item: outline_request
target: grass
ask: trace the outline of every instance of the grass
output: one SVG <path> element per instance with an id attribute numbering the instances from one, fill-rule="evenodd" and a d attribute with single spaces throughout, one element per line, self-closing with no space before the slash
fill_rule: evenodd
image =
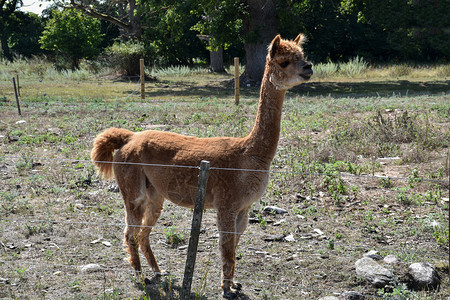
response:
<path id="1" fill-rule="evenodd" d="M 439 291 L 408 292 L 400 285 L 384 290 L 375 289 L 358 280 L 352 268 L 356 260 L 372 248 L 384 254 L 396 254 L 403 263 L 426 261 L 434 264 L 448 255 L 448 196 L 449 156 L 448 150 L 450 110 L 447 79 L 432 74 L 445 71 L 445 67 L 430 67 L 428 77 L 413 75 L 424 70 L 410 66 L 399 81 L 388 79 L 389 66 L 381 68 L 369 66 L 352 78 L 340 71 L 340 63 L 335 72 L 331 65 L 323 67 L 324 76 L 289 92 L 284 104 L 280 140 L 267 190 L 263 198 L 252 206 L 251 215 L 257 218 L 256 224 L 250 224 L 238 247 L 237 279 L 243 284 L 243 292 L 253 299 L 297 299 L 299 290 L 303 290 L 305 299 L 317 299 L 331 293 L 358 290 L 363 294 L 388 298 L 402 296 L 420 299 L 446 299 L 450 293 L 448 274 L 440 270 L 442 283 Z M 113 182 L 99 179 L 88 159 L 93 137 L 104 129 L 113 126 L 140 131 L 148 129 L 165 130 L 196 136 L 243 136 L 252 128 L 257 105 L 258 89 L 252 88 L 242 89 L 240 106 L 234 105 L 232 88 L 226 87 L 231 75 L 206 73 L 202 70 L 174 68 L 163 75 L 161 70 L 158 82 L 147 83 L 146 101 L 131 93 L 138 83 L 98 73 L 61 74 L 44 63 L 14 64 L 0 67 L 0 171 L 0 298 L 27 298 L 31 293 L 48 298 L 177 299 L 184 269 L 186 251 L 177 246 L 187 242 L 192 212 L 166 202 L 163 213 L 151 235 L 151 244 L 160 267 L 171 272 L 171 277 L 153 278 L 143 257 L 144 272 L 150 283 L 136 280 L 121 248 L 124 213 L 122 201 Z M 193 290 L 200 299 L 216 299 L 219 294 L 220 261 L 214 211 L 207 210 L 204 214 Z M 23 117 L 17 115 L 9 77 L 17 72 L 20 76 Z M 296 242 L 266 242 L 263 237 L 280 234 L 293 236 Z M 290 212 L 281 216 L 263 213 L 266 205 L 276 205 Z M 81 273 L 78 268 L 89 263 L 99 263 L 105 271 Z M 282 219 L 286 221 L 279 226 L 272 225 Z M 318 236 L 315 229 L 319 229 L 325 234 Z"/>

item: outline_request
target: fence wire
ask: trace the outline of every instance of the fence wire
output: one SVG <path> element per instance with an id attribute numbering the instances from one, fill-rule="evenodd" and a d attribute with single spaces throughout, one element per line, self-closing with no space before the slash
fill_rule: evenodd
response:
<path id="1" fill-rule="evenodd" d="M 365 179 L 376 180 L 385 179 L 405 181 L 412 179 L 408 177 L 388 176 L 380 176 L 361 174 L 353 174 L 333 173 L 333 174 L 309 172 L 300 172 L 288 170 L 261 170 L 230 168 L 223 168 L 211 165 L 210 170 L 225 171 L 252 172 L 260 172 L 278 174 L 291 174 L 301 176 L 320 176 L 351 177 L 359 179 Z M 162 229 L 158 226 L 128 225 L 123 222 L 105 223 L 101 222 L 62 220 L 51 219 L 50 217 L 46 219 L 20 218 L 22 219 L 5 219 L 1 222 L 14 225 L 34 223 L 46 223 L 64 226 L 74 226 L 123 227 L 127 226 L 145 228 Z M 379 251 L 398 253 L 404 253 L 424 256 L 442 258 L 442 254 L 431 251 L 413 249 L 409 249 L 403 246 L 397 247 L 380 247 L 380 245 L 358 245 L 342 243 L 338 241 L 334 241 L 334 249 L 339 249 L 345 253 L 339 253 L 339 256 L 345 255 L 347 251 L 366 251 L 375 248 Z M 19 160 L 38 161 L 50 161 L 56 163 L 77 163 L 92 164 L 93 162 L 89 160 L 54 158 L 32 156 L 32 157 L 9 155 L 1 155 L 0 160 L 7 161 Z M 261 238 L 266 236 L 271 233 L 233 232 L 226 232 L 208 228 L 202 228 L 200 232 L 214 236 L 221 233 L 242 235 L 249 238 Z M 339 291 L 328 289 L 323 289 L 313 286 L 299 284 L 288 288 L 294 288 L 304 293 L 313 292 L 324 294 L 343 295 Z M 199 166 L 174 165 L 119 162 L 112 162 L 96 161 L 100 163 L 135 165 L 151 167 L 178 168 L 199 169 Z M 276 282 L 268 282 L 267 280 L 253 281 L 246 278 L 239 278 L 238 274 L 235 280 L 246 285 L 270 287 L 271 291 L 280 289 Z M 333 253 L 328 249 L 329 241 L 327 238 L 322 241 L 315 241 L 314 249 L 296 249 L 300 252 L 311 252 L 315 253 L 328 250 L 328 254 Z M 79 270 L 79 266 L 64 264 L 52 264 L 36 262 L 36 267 L 40 270 L 51 270 L 59 267 L 72 268 Z M 134 275 L 134 272 L 124 267 L 115 266 L 111 267 L 101 267 L 100 271 L 106 273 L 110 272 L 123 273 L 129 276 Z M 449 186 L 449 181 L 445 180 L 429 178 L 413 178 L 417 181 L 430 182 Z M 0 264 L 14 264 L 18 260 L 1 260 Z M 298 239 L 287 245 L 303 245 L 304 241 Z M 168 275 L 183 279 L 185 274 L 174 273 Z M 368 298 L 377 299 L 384 298 L 374 295 L 362 295 Z M 192 277 L 198 281 L 204 280 L 201 276 L 195 275 Z M 155 230 L 152 234 L 164 235 L 164 232 Z M 190 231 L 192 228 L 178 228 L 184 231 Z M 75 255 L 75 253 L 68 253 L 66 248 L 66 253 L 70 255 Z M 215 277 L 220 278 L 220 274 L 216 274 Z M 354 256 L 351 252 L 348 256 Z M 42 256 L 37 259 L 44 259 Z M 165 276 L 168 274 L 159 274 Z"/>

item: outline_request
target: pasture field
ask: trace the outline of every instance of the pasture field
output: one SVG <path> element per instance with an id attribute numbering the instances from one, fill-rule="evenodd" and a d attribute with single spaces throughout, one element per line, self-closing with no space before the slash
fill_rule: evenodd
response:
<path id="1" fill-rule="evenodd" d="M 251 209 L 251 221 L 239 245 L 236 278 L 242 285 L 242 299 L 313 299 L 353 291 L 380 299 L 446 299 L 450 296 L 449 267 L 449 189 L 450 91 L 448 67 L 432 74 L 401 71 L 394 80 L 387 77 L 385 69 L 359 76 L 341 77 L 334 80 L 324 75 L 287 93 L 284 108 L 280 141 L 266 193 Z M 154 277 L 142 258 L 147 281 L 136 280 L 123 250 L 124 209 L 114 181 L 101 180 L 89 160 L 93 137 L 108 127 L 122 127 L 136 131 L 151 129 L 164 130 L 195 136 L 243 136 L 251 130 L 255 116 L 259 92 L 257 88 L 245 87 L 241 90 L 241 105 L 234 105 L 231 75 L 184 71 L 159 72 L 158 81 L 146 83 L 146 100 L 139 99 L 139 83 L 117 77 L 79 73 L 52 74 L 36 65 L 33 73 L 22 72 L 19 66 L 0 75 L 0 299 L 177 299 L 183 276 L 192 212 L 166 202 L 163 213 L 151 235 L 151 243 L 160 267 L 170 273 L 158 279 Z M 438 270 L 441 280 L 440 290 L 411 291 L 401 284 L 402 278 L 386 289 L 376 289 L 355 275 L 355 262 L 370 250 L 376 250 L 383 256 L 394 253 L 400 260 L 399 272 L 413 262 L 430 262 Z M 204 214 L 192 291 L 198 299 L 220 299 L 220 260 L 214 211 L 207 210 Z M 22 116 L 18 116 L 10 77 L 20 74 Z M 269 204 L 288 210 L 285 215 L 267 214 L 263 208 Z M 98 263 L 100 270 L 83 271 L 82 266 Z"/>

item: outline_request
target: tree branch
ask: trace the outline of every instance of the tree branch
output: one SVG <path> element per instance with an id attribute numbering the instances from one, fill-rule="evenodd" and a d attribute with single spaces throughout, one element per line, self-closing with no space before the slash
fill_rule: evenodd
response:
<path id="1" fill-rule="evenodd" d="M 120 27 L 127 31 L 127 32 L 132 33 L 132 28 L 131 24 L 127 23 L 124 22 L 116 18 L 106 14 L 101 13 L 90 8 L 77 3 L 76 4 L 74 0 L 71 0 L 71 7 L 80 10 L 87 15 L 88 15 L 97 19 L 101 19 L 102 20 L 107 21 Z"/>

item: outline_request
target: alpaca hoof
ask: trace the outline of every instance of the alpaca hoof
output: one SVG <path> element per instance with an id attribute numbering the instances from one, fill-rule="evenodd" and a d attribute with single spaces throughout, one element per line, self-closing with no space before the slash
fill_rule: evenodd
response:
<path id="1" fill-rule="evenodd" d="M 242 289 L 242 284 L 238 282 L 234 282 L 232 285 L 232 288 L 236 290 L 237 291 L 241 291 Z"/>
<path id="2" fill-rule="evenodd" d="M 223 298 L 230 299 L 236 299 L 238 298 L 240 294 L 240 290 L 242 289 L 242 285 L 239 283 L 234 283 L 233 282 L 232 287 L 224 288 L 223 291 Z"/>
<path id="3" fill-rule="evenodd" d="M 229 299 L 233 299 L 237 298 L 237 294 L 235 290 L 230 288 L 231 289 L 224 290 L 223 293 L 223 298 Z"/>

